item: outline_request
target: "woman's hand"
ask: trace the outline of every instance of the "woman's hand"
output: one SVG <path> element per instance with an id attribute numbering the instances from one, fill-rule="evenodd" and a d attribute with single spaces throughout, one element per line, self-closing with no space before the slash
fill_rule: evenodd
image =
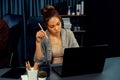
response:
<path id="1" fill-rule="evenodd" d="M 40 63 L 39 62 L 35 62 L 34 65 L 34 70 L 38 70 Z"/>
<path id="2" fill-rule="evenodd" d="M 36 34 L 36 42 L 39 43 L 40 43 L 42 39 L 46 36 L 46 32 L 42 30 L 39 30 Z"/>

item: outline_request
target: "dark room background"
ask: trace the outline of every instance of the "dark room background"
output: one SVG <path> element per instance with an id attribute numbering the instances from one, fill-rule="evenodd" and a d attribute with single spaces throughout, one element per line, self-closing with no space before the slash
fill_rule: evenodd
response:
<path id="1" fill-rule="evenodd" d="M 84 39 L 84 46 L 99 45 L 106 44 L 110 45 L 111 49 L 110 57 L 111 56 L 118 56 L 120 51 L 119 50 L 119 41 L 118 39 L 119 35 L 119 31 L 116 29 L 115 29 L 118 24 L 120 24 L 118 21 L 114 20 L 117 16 L 119 14 L 112 13 L 114 12 L 119 8 L 116 6 L 114 6 L 115 10 L 113 9 L 112 0 L 84 0 L 85 4 L 85 9 L 86 21 L 85 19 L 86 27 L 86 31 Z M 23 49 L 22 50 L 19 46 L 18 48 L 20 48 L 18 53 L 19 55 L 19 66 L 23 66 L 24 64 L 24 58 L 25 60 L 28 56 L 32 56 L 27 53 L 31 53 L 27 50 L 30 48 L 32 48 L 32 46 L 29 46 L 28 48 L 27 43 L 30 42 L 26 40 L 27 36 L 26 35 L 28 34 L 26 29 L 29 22 L 28 20 L 32 17 L 37 17 L 41 16 L 40 11 L 40 9 L 44 7 L 45 5 L 49 4 L 53 5 L 57 8 L 59 12 L 61 12 L 60 8 L 64 11 L 65 11 L 63 6 L 69 5 L 72 7 L 74 7 L 77 1 L 83 1 L 81 0 L 0 0 L 0 17 L 1 19 L 4 18 L 5 15 L 20 15 L 22 19 L 22 21 L 21 19 L 23 31 L 22 36 L 22 42 L 20 43 Z M 115 55 L 113 55 L 113 51 L 115 51 Z M 62 14 L 64 13 L 59 13 Z M 113 16 L 114 14 L 114 18 Z M 30 37 L 29 39 L 31 39 Z M 66 15 L 66 12 L 65 13 Z"/>

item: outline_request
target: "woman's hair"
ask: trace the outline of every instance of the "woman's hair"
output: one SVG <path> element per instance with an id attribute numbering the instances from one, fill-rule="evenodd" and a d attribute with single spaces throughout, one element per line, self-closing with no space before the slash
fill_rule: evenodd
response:
<path id="1" fill-rule="evenodd" d="M 46 6 L 45 7 L 41 9 L 41 14 L 43 15 L 43 19 L 46 25 L 48 25 L 48 23 L 49 19 L 55 16 L 56 17 L 58 17 L 62 24 L 62 19 L 58 12 L 55 8 L 55 7 L 51 5 L 48 5 Z"/>

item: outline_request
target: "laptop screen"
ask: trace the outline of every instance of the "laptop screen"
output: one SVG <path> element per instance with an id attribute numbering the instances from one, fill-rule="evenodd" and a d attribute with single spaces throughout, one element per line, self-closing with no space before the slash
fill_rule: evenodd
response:
<path id="1" fill-rule="evenodd" d="M 59 75 L 64 77 L 68 76 L 81 75 L 85 74 L 98 73 L 102 72 L 104 65 L 105 59 L 105 55 L 108 51 L 108 50 L 107 46 L 94 46 L 90 47 L 82 47 L 70 48 L 66 48 L 64 52 L 63 62 L 62 69 L 62 73 Z"/>

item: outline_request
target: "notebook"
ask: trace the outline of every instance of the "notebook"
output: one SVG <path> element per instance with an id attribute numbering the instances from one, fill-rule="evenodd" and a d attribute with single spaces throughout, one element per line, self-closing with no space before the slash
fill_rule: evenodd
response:
<path id="1" fill-rule="evenodd" d="M 105 54 L 107 54 L 108 50 L 108 46 L 104 45 L 100 46 L 96 46 L 84 47 L 70 48 L 66 48 L 64 51 L 63 63 L 62 66 L 56 66 L 52 67 L 52 70 L 60 76 L 63 77 L 73 76 L 80 75 L 88 74 L 97 73 L 101 73 L 103 70 L 105 59 Z"/>

